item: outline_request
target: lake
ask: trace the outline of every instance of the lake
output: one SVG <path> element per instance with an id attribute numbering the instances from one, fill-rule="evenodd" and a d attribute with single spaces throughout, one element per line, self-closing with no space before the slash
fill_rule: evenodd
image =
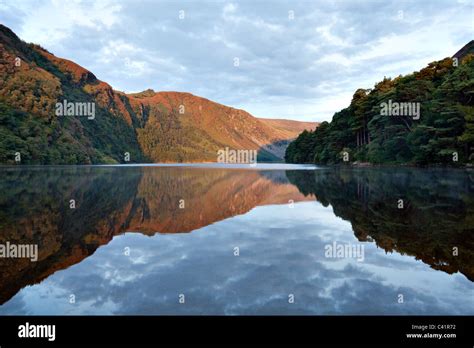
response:
<path id="1" fill-rule="evenodd" d="M 320 167 L 279 164 L 260 164 L 256 167 L 203 164 L 195 165 L 65 166 L 34 166 L 0 167 L 0 245 L 37 245 L 37 260 L 15 257 L 0 257 L 0 315 L 148 314 L 309 315 L 388 314 L 430 315 L 441 314 L 474 314 L 474 171 L 453 169 L 369 168 Z"/>

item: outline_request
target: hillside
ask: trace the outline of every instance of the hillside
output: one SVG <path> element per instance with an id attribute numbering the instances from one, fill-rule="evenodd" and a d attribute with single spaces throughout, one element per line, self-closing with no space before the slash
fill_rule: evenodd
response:
<path id="1" fill-rule="evenodd" d="M 138 140 L 143 150 L 144 154 L 156 162 L 193 161 L 215 161 L 217 150 L 227 147 L 234 149 L 254 149 L 259 151 L 260 160 L 268 160 L 283 159 L 286 147 L 291 139 L 295 138 L 303 128 L 313 124 L 293 121 L 300 126 L 286 127 L 278 127 L 263 120 L 254 117 L 245 111 L 225 106 L 188 93 L 172 92 L 155 92 L 150 89 L 141 93 L 127 95 L 132 111 L 143 122 L 137 130 Z"/>
<path id="2" fill-rule="evenodd" d="M 296 132 L 298 134 L 305 130 L 313 130 L 320 124 L 316 122 L 304 122 L 285 119 L 266 119 L 260 118 L 260 122 L 261 121 L 274 128 L 282 131 L 287 132 L 287 136 L 290 137 Z"/>
<path id="3" fill-rule="evenodd" d="M 234 149 L 257 150 L 259 160 L 282 160 L 288 143 L 296 137 L 307 123 L 289 122 L 288 126 L 259 119 L 242 110 L 231 108 L 188 93 L 145 91 L 141 93 L 127 94 L 115 90 L 105 82 L 98 80 L 93 73 L 71 61 L 57 57 L 39 46 L 23 42 L 7 27 L 0 25 L 0 164 L 22 163 L 27 164 L 74 164 L 144 162 L 182 162 L 217 161 L 217 150 L 227 148 Z M 56 103 L 64 103 L 66 109 L 67 103 L 83 103 L 95 108 L 94 117 L 66 116 L 56 116 Z M 18 153 L 21 158 L 21 162 L 16 161 Z"/>
<path id="4" fill-rule="evenodd" d="M 314 131 L 303 131 L 294 142 L 289 145 L 286 151 L 285 160 L 291 163 L 310 163 L 331 164 L 345 162 L 349 163 L 358 161 L 382 164 L 409 164 L 418 165 L 439 164 L 456 166 L 474 162 L 474 46 L 472 41 L 455 54 L 457 59 L 447 58 L 429 64 L 426 68 L 408 75 L 394 78 L 385 78 L 371 89 L 357 89 L 349 106 L 335 114 L 331 122 L 324 122 Z"/>
<path id="5" fill-rule="evenodd" d="M 456 59 L 461 60 L 469 54 L 473 54 L 474 52 L 474 40 L 472 40 L 457 52 L 453 55 L 453 58 L 458 58 Z"/>

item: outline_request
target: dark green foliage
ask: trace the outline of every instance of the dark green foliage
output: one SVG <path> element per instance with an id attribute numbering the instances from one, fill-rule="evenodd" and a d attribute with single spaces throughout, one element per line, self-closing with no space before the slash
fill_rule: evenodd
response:
<path id="1" fill-rule="evenodd" d="M 109 117 L 102 111 L 98 111 L 95 118 L 102 117 L 99 122 L 86 119 L 71 119 L 67 118 L 50 120 L 42 118 L 11 108 L 4 103 L 0 102 L 0 164 L 15 164 L 15 153 L 21 153 L 21 164 L 77 164 L 110 163 L 123 162 L 123 153 L 130 152 L 131 163 L 143 160 L 134 132 L 122 119 Z M 82 121 L 83 132 L 72 130 L 79 129 Z M 122 137 L 118 135 L 129 135 Z"/>
<path id="2" fill-rule="evenodd" d="M 453 61 L 448 58 L 441 61 L 430 63 L 427 68 L 410 75 L 381 81 L 371 90 L 360 89 L 356 91 L 349 107 L 335 114 L 330 123 L 324 122 L 313 132 L 303 132 L 286 150 L 285 161 L 292 163 L 309 163 L 334 164 L 343 162 L 342 152 L 349 153 L 349 162 L 359 161 L 380 164 L 413 164 L 417 165 L 440 164 L 459 165 L 474 161 L 474 57 L 471 53 L 465 57 L 457 67 L 453 66 Z M 381 114 L 381 103 L 390 101 L 420 103 L 420 116 L 418 120 L 408 116 L 390 116 Z M 454 159 L 457 153 L 457 162 Z"/>

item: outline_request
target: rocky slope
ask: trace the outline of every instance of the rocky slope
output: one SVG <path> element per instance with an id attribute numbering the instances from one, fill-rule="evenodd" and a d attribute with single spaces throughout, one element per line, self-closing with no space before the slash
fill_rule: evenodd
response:
<path id="1" fill-rule="evenodd" d="M 258 151 L 259 160 L 281 160 L 289 142 L 305 128 L 315 128 L 316 124 L 284 120 L 261 120 L 244 111 L 222 105 L 188 93 L 174 92 L 156 92 L 148 90 L 141 93 L 127 94 L 115 90 L 105 82 L 98 80 L 93 73 L 71 61 L 57 57 L 41 47 L 21 41 L 10 29 L 0 25 L 0 163 L 17 163 L 15 155 L 21 154 L 21 163 L 56 164 L 142 162 L 180 162 L 217 161 L 217 150 L 226 148 Z M 77 103 L 94 103 L 95 113 L 93 118 L 76 116 L 72 117 L 56 116 L 56 103 L 65 101 Z"/>

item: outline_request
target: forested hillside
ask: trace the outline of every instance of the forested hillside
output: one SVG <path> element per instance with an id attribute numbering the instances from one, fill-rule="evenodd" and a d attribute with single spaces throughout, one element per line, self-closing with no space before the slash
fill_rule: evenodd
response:
<path id="1" fill-rule="evenodd" d="M 425 68 L 412 74 L 393 78 L 385 78 L 372 89 L 357 89 L 349 106 L 335 114 L 331 122 L 324 122 L 314 131 L 303 131 L 294 142 L 289 145 L 286 151 L 285 160 L 291 163 L 308 163 L 331 164 L 346 162 L 370 162 L 376 164 L 413 164 L 417 165 L 440 164 L 457 165 L 474 162 L 474 40 L 461 50 L 462 54 L 456 59 L 448 58 L 431 63 Z M 388 114 L 385 106 L 391 106 L 400 104 L 400 109 L 392 108 Z M 419 113 L 415 114 L 416 106 L 419 106 Z"/>
<path id="2" fill-rule="evenodd" d="M 110 85 L 96 78 L 93 73 L 71 61 L 57 57 L 40 46 L 23 42 L 7 27 L 0 25 L 0 164 L 86 164 L 154 162 L 216 162 L 218 150 L 226 148 L 258 151 L 258 160 L 263 161 L 283 160 L 286 147 L 305 127 L 312 128 L 309 123 L 297 122 L 284 123 L 261 120 L 242 110 L 233 108 L 187 93 L 146 91 L 141 93 L 129 94 L 114 90 Z M 67 103 L 74 106 L 83 105 L 94 107 L 94 116 L 74 115 L 57 115 L 57 103 Z"/>

